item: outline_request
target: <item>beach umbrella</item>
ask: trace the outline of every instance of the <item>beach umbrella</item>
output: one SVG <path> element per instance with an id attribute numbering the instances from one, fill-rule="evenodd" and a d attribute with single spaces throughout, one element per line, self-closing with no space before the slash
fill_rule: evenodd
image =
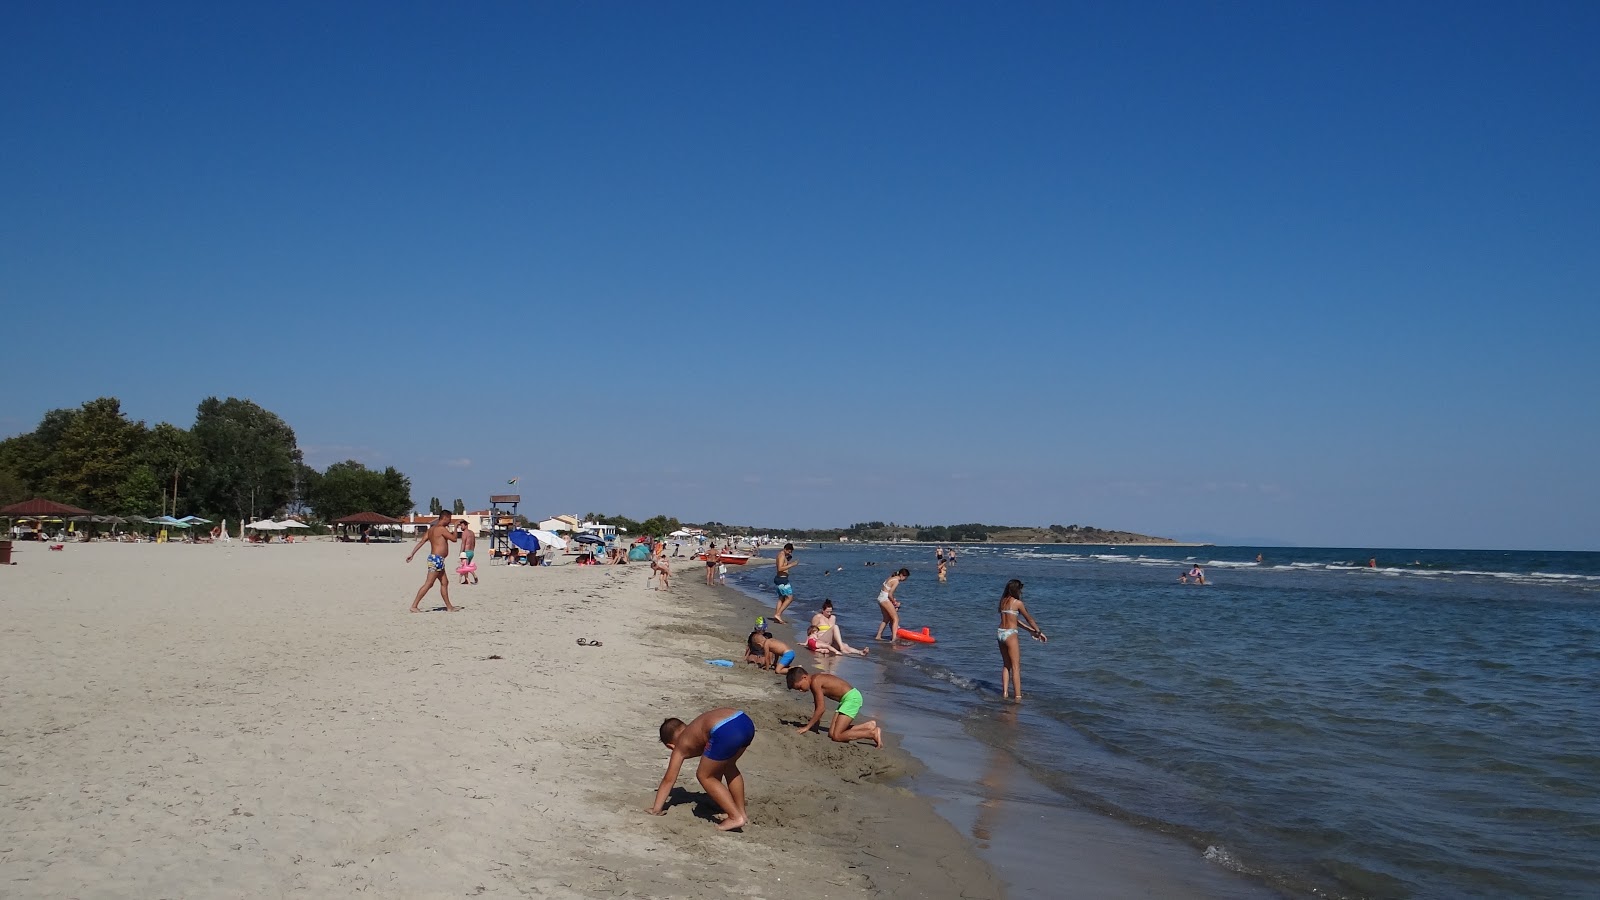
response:
<path id="1" fill-rule="evenodd" d="M 572 539 L 578 543 L 589 544 L 601 544 L 605 543 L 604 539 L 591 533 L 585 532 L 577 535 Z"/>
<path id="2" fill-rule="evenodd" d="M 277 523 L 287 529 L 305 529 L 310 528 L 310 526 L 293 519 L 287 519 Z"/>
<path id="3" fill-rule="evenodd" d="M 280 523 L 269 520 L 259 520 L 259 521 L 243 526 L 247 529 L 261 531 L 279 531 L 286 530 L 286 527 Z"/>
<path id="4" fill-rule="evenodd" d="M 563 551 L 567 549 L 567 542 L 557 535 L 548 531 L 536 529 L 524 529 L 536 537 L 542 546 L 550 547 Z"/>
<path id="5" fill-rule="evenodd" d="M 180 521 L 193 525 L 204 524 L 215 524 L 210 520 L 208 520 L 201 517 L 191 515 L 182 518 Z"/>
<path id="6" fill-rule="evenodd" d="M 518 529 L 509 533 L 507 537 L 509 542 L 518 549 L 531 554 L 536 554 L 540 548 L 540 542 L 532 532 L 522 529 Z"/>

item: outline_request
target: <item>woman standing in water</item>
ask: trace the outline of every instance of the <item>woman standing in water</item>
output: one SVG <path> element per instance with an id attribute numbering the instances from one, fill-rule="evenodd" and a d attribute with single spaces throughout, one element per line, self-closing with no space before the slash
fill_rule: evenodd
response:
<path id="1" fill-rule="evenodd" d="M 998 606 L 1000 618 L 997 640 L 1003 666 L 1002 679 L 1002 699 L 1006 699 L 1008 692 L 1014 692 L 1015 699 L 1022 700 L 1021 694 L 1019 630 L 1026 630 L 1043 643 L 1048 640 L 1024 605 L 1021 597 L 1024 583 L 1017 579 L 1012 579 L 1006 584 Z"/>

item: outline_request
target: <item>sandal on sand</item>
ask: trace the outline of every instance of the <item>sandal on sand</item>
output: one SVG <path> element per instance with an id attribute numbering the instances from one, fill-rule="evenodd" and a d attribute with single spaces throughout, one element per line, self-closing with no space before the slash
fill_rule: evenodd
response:
<path id="1" fill-rule="evenodd" d="M 577 639 L 577 645 L 582 646 L 589 646 L 589 641 L 585 638 L 581 638 L 581 637 Z"/>

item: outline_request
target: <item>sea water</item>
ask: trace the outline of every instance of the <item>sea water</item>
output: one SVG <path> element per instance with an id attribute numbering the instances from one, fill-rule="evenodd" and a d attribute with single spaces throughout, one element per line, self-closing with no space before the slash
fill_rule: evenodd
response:
<path id="1" fill-rule="evenodd" d="M 883 683 L 915 691 L 917 708 L 945 716 L 1065 801 L 1186 842 L 1213 864 L 1251 875 L 1289 893 L 1336 897 L 1600 897 L 1600 553 L 1403 550 L 1370 550 L 962 545 L 946 585 L 937 582 L 932 545 L 870 545 L 810 548 L 797 553 L 795 621 L 803 624 L 825 596 L 834 600 L 848 642 L 872 646 Z M 1047 645 L 1022 637 L 1024 703 L 1000 702 L 996 603 L 1009 578 L 1025 581 L 1024 601 L 1051 639 Z M 930 627 L 937 645 L 872 645 L 880 581 L 903 565 L 914 575 L 899 591 L 905 628 Z M 739 587 L 770 596 L 770 569 L 736 573 Z M 1179 585 L 1177 577 L 1195 563 L 1206 569 L 1207 586 Z"/>

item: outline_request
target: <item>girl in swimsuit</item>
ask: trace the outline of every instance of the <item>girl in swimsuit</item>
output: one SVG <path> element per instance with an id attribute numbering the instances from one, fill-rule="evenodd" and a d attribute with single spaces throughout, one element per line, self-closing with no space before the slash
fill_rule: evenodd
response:
<path id="1" fill-rule="evenodd" d="M 1011 692 L 1018 701 L 1021 697 L 1019 629 L 1028 631 L 1041 642 L 1047 642 L 1047 638 L 1023 604 L 1021 596 L 1024 585 L 1020 580 L 1012 579 L 1006 585 L 999 603 L 1000 622 L 997 631 L 997 641 L 1003 665 L 1002 680 L 1002 700 Z"/>
<path id="2" fill-rule="evenodd" d="M 911 575 L 908 569 L 901 568 L 883 583 L 877 599 L 883 617 L 875 637 L 876 640 L 881 640 L 885 626 L 889 627 L 889 639 L 892 643 L 900 626 L 898 612 L 900 604 L 895 595 L 898 586 Z"/>

